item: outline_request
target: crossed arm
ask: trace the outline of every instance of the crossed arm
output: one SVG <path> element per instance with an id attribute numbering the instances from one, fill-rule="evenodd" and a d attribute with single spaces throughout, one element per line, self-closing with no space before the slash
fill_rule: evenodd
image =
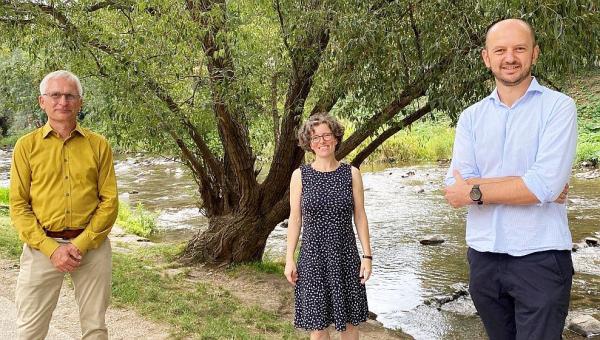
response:
<path id="1" fill-rule="evenodd" d="M 449 186 L 445 190 L 445 197 L 449 204 L 456 208 L 462 207 L 474 203 L 470 198 L 469 194 L 474 184 L 478 184 L 482 194 L 484 204 L 528 205 L 540 203 L 536 196 L 528 189 L 521 177 L 515 176 L 488 178 L 472 178 L 464 180 L 458 171 L 454 170 L 455 183 Z M 566 200 L 569 187 L 567 183 L 560 195 L 556 198 L 555 203 L 563 204 Z"/>

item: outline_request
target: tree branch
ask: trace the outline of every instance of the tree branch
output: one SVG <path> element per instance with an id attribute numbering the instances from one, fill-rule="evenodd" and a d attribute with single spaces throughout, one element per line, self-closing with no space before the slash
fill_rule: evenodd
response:
<path id="1" fill-rule="evenodd" d="M 359 128 L 345 141 L 341 145 L 336 154 L 337 159 L 341 159 L 348 155 L 353 150 L 361 144 L 364 140 L 370 136 L 380 127 L 394 116 L 415 99 L 425 95 L 428 88 L 434 79 L 442 75 L 449 66 L 452 60 L 457 56 L 452 53 L 447 55 L 436 64 L 429 69 L 421 76 L 406 86 L 404 91 L 396 99 L 391 102 L 383 109 L 377 113 Z"/>
<path id="2" fill-rule="evenodd" d="M 225 154 L 225 162 L 229 162 L 231 166 L 232 179 L 236 180 L 238 184 L 238 192 L 243 194 L 240 201 L 240 206 L 245 207 L 253 205 L 257 200 L 257 193 L 255 189 L 258 185 L 254 171 L 254 164 L 255 158 L 252 152 L 248 135 L 247 126 L 240 122 L 242 115 L 233 110 L 226 100 L 225 92 L 230 82 L 234 81 L 234 72 L 233 63 L 228 44 L 224 41 L 216 41 L 218 33 L 225 30 L 222 23 L 226 21 L 225 15 L 226 9 L 225 0 L 202 0 L 198 1 L 186 0 L 186 7 L 191 15 L 192 19 L 207 30 L 202 39 L 202 44 L 207 60 L 214 112 L 216 116 L 218 128 Z M 223 13 L 221 19 L 216 19 L 212 23 L 209 14 L 216 5 Z"/>
<path id="3" fill-rule="evenodd" d="M 405 128 L 431 111 L 432 107 L 429 102 L 421 108 L 417 110 L 405 117 L 399 122 L 393 124 L 376 138 L 367 145 L 364 149 L 359 152 L 351 162 L 352 165 L 359 168 L 363 161 L 369 156 L 381 145 L 388 139 L 398 132 Z"/>

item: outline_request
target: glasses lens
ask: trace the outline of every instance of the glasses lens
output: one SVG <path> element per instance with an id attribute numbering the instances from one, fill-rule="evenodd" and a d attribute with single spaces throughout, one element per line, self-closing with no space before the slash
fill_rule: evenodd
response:
<path id="1" fill-rule="evenodd" d="M 67 93 L 66 94 L 60 93 L 56 92 L 58 93 L 51 93 L 47 95 L 54 101 L 60 101 L 60 99 L 64 96 L 66 101 L 71 102 L 73 102 L 80 98 L 78 97 L 80 96 L 76 95 Z"/>
<path id="2" fill-rule="evenodd" d="M 326 141 L 330 141 L 332 139 L 333 135 L 332 133 L 326 133 L 322 135 L 323 139 Z"/>

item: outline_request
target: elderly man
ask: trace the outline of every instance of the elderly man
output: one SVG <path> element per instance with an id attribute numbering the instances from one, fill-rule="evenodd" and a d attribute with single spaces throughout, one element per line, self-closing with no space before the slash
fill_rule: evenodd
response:
<path id="1" fill-rule="evenodd" d="M 541 340 L 560 339 L 568 309 L 573 270 L 570 250 L 572 245 L 564 202 L 576 146 L 576 108 L 573 100 L 565 95 L 542 86 L 531 75 L 531 69 L 539 54 L 533 29 L 523 20 L 509 19 L 494 24 L 487 32 L 485 47 L 482 52 L 483 60 L 494 76 L 496 88 L 488 97 L 466 109 L 461 115 L 457 127 L 452 162 L 446 178 L 446 199 L 454 207 L 468 206 L 466 238 L 469 247 L 467 255 L 470 267 L 470 292 L 490 339 L 516 339 Z"/>
<path id="2" fill-rule="evenodd" d="M 19 339 L 43 339 L 47 335 L 50 320 L 58 299 L 65 273 L 69 273 L 73 281 L 79 312 L 83 339 L 108 339 L 105 314 L 110 299 L 111 265 L 111 247 L 107 236 L 117 216 L 118 204 L 117 190 L 111 149 L 103 137 L 78 125 L 76 118 L 82 106 L 82 88 L 78 78 L 72 73 L 65 71 L 56 71 L 47 75 L 40 84 L 39 105 L 48 117 L 48 122 L 42 127 L 20 138 L 14 147 L 10 178 L 10 213 L 12 222 L 24 244 L 16 292 L 17 318 L 17 331 Z"/>

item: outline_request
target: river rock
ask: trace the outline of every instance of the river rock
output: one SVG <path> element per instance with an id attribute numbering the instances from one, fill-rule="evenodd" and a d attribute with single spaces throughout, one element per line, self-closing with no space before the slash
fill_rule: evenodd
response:
<path id="1" fill-rule="evenodd" d="M 368 319 L 372 320 L 376 320 L 378 316 L 377 314 L 371 311 L 368 311 Z"/>
<path id="2" fill-rule="evenodd" d="M 592 167 L 594 166 L 592 162 L 588 161 L 584 161 L 581 163 L 581 167 L 587 168 L 588 167 Z"/>
<path id="3" fill-rule="evenodd" d="M 459 283 L 461 282 L 453 284 L 450 286 L 453 290 L 455 295 L 469 295 L 468 289 L 468 285 L 464 283 Z"/>
<path id="4" fill-rule="evenodd" d="M 414 191 L 416 192 L 414 193 L 424 193 L 425 191 L 426 190 L 422 187 L 418 187 L 420 186 L 416 187 L 415 187 Z"/>
<path id="5" fill-rule="evenodd" d="M 424 301 L 424 304 L 436 307 L 439 310 L 444 309 L 443 306 L 452 303 L 461 298 L 469 295 L 468 288 L 467 284 L 461 283 L 455 283 L 449 287 L 454 291 L 449 295 L 441 295 L 435 296 L 429 299 Z M 456 309 L 456 311 L 464 309 L 458 305 L 465 304 L 473 303 L 468 301 L 466 302 L 458 302 L 455 307 L 450 307 L 450 309 Z M 466 307 L 467 311 L 460 314 L 471 314 L 471 310 Z"/>
<path id="6" fill-rule="evenodd" d="M 424 238 L 419 241 L 422 245 L 429 245 L 440 244 L 446 241 L 439 235 L 426 235 Z"/>
<path id="7" fill-rule="evenodd" d="M 575 177 L 586 179 L 593 179 L 600 178 L 600 170 L 596 169 L 597 170 L 593 170 L 582 173 L 579 173 L 575 174 Z"/>
<path id="8" fill-rule="evenodd" d="M 129 194 L 136 194 L 140 193 L 136 190 L 133 190 L 129 191 Z"/>
<path id="9" fill-rule="evenodd" d="M 599 240 L 597 238 L 593 237 L 586 237 L 585 239 L 585 243 L 589 246 L 595 247 L 599 245 Z"/>
<path id="10" fill-rule="evenodd" d="M 569 323 L 568 328 L 569 329 L 577 333 L 586 337 L 591 337 L 595 335 L 600 335 L 600 321 L 590 315 L 582 315 L 573 318 Z"/>
<path id="11" fill-rule="evenodd" d="M 441 306 L 440 309 L 446 311 L 462 315 L 470 316 L 477 315 L 477 311 L 473 303 L 471 298 L 468 296 L 462 296 L 458 298 Z"/>
<path id="12" fill-rule="evenodd" d="M 411 176 L 413 176 L 417 173 L 416 172 L 411 170 L 405 173 L 406 174 L 401 175 L 401 178 L 407 178 Z"/>

